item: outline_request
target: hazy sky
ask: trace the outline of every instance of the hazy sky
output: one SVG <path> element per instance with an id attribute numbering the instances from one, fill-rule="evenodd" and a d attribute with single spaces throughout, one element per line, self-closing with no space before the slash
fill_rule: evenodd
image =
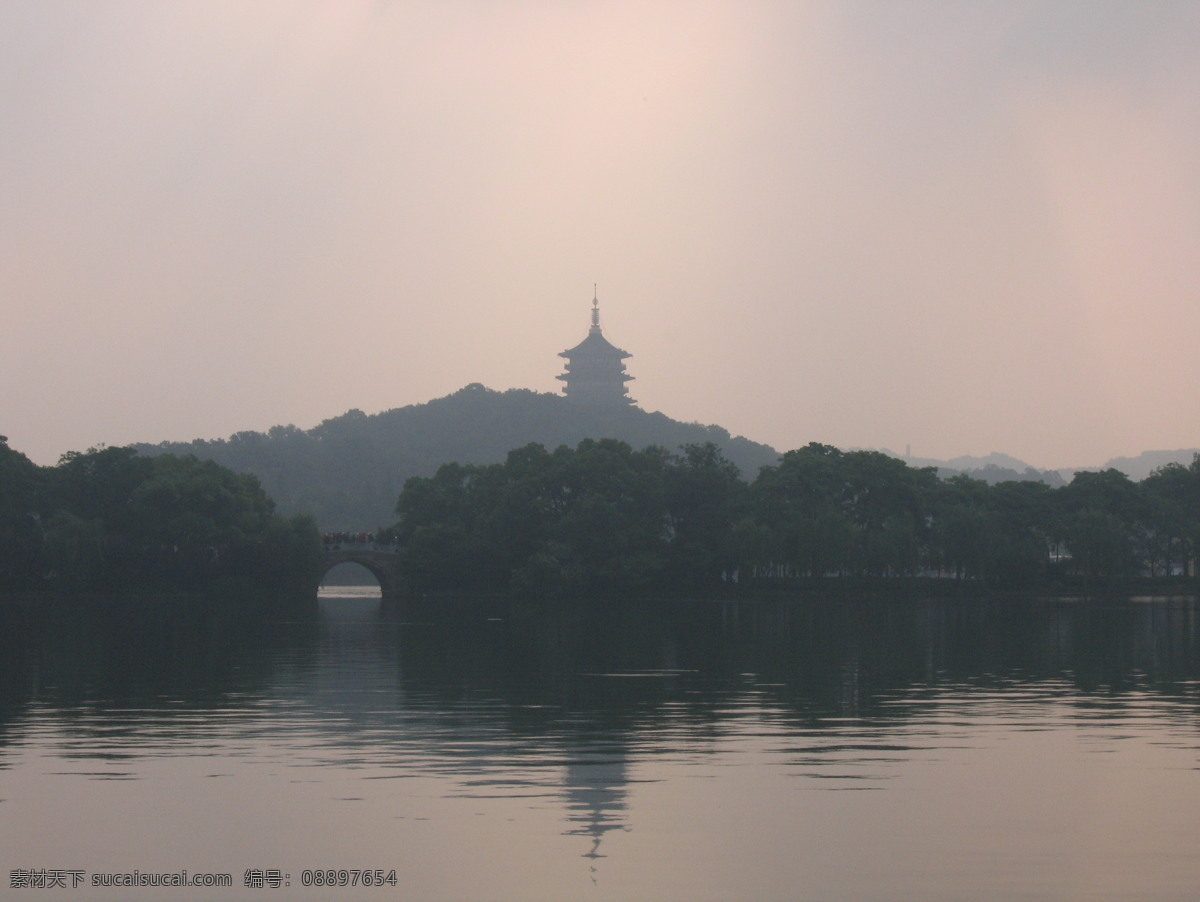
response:
<path id="1" fill-rule="evenodd" d="M 89 445 L 215 437 L 290 422 L 305 429 L 354 407 L 370 413 L 441 397 L 469 383 L 559 392 L 560 352 L 584 338 L 597 282 L 606 337 L 630 352 L 631 393 L 644 409 L 723 427 L 784 450 L 813 441 L 942 457 L 1004 451 L 1042 467 L 1094 465 L 1139 450 L 1200 447 L 1200 3 L 1119 0 L 958 2 L 360 2 L 0 0 L 0 434 L 42 464 Z"/>

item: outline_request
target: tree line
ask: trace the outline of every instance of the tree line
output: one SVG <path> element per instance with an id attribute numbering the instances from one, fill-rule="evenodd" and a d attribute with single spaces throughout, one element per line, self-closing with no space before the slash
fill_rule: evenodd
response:
<path id="1" fill-rule="evenodd" d="M 432 476 L 442 463 L 487 464 L 502 462 L 509 451 L 534 441 L 551 448 L 600 435 L 621 439 L 636 447 L 659 445 L 670 448 L 712 441 L 747 474 L 779 458 L 774 448 L 732 435 L 720 427 L 681 422 L 631 406 L 611 407 L 572 404 L 560 395 L 517 389 L 499 392 L 474 383 L 440 399 L 370 415 L 354 409 L 305 431 L 294 426 L 275 426 L 264 432 L 244 431 L 225 439 L 135 446 L 142 455 L 169 453 L 211 459 L 238 472 L 254 473 L 282 512 L 311 514 L 327 531 L 355 531 L 390 521 L 397 496 L 409 476 Z"/>
<path id="2" fill-rule="evenodd" d="M 418 591 L 508 591 L 544 594 L 706 588 L 724 585 L 849 578 L 941 577 L 1003 587 L 1031 587 L 1057 581 L 1103 582 L 1135 577 L 1192 576 L 1200 535 L 1200 455 L 1189 465 L 1167 464 L 1136 484 L 1119 471 L 1081 472 L 1061 488 L 1030 481 L 990 483 L 965 476 L 947 478 L 876 451 L 846 451 L 816 443 L 786 453 L 747 482 L 714 442 L 682 445 L 676 454 L 654 445 L 637 451 L 624 441 L 588 439 L 550 451 L 536 442 L 509 452 L 502 464 L 443 464 L 432 476 L 407 479 L 395 507 L 400 520 L 382 534 L 401 543 L 410 584 Z M 38 467 L 0 438 L 0 590 L 115 591 L 132 587 L 197 589 L 231 580 L 272 588 L 312 588 L 322 568 L 320 537 L 311 518 L 281 518 L 256 478 L 188 455 L 139 456 L 131 447 L 69 452 L 53 467 Z"/>
<path id="3" fill-rule="evenodd" d="M 6 438 L 0 436 L 0 590 L 112 591 L 132 589 L 194 590 L 239 584 L 284 591 L 316 585 L 322 560 L 316 525 L 308 518 L 281 519 L 256 478 L 189 456 L 140 457 L 133 448 L 116 447 L 66 453 L 55 467 L 41 467 L 8 446 Z"/>
<path id="4" fill-rule="evenodd" d="M 878 451 L 844 451 L 817 442 L 787 453 L 747 483 L 713 443 L 687 444 L 674 454 L 655 446 L 638 451 L 620 440 L 589 440 L 550 451 L 536 443 L 511 451 L 503 464 L 444 464 L 433 476 L 408 478 L 398 499 L 394 537 L 404 545 L 409 579 L 417 591 L 507 589 L 519 592 L 595 592 L 707 587 L 788 580 L 885 579 L 925 576 L 1005 587 L 1191 575 L 1200 536 L 1200 455 L 1188 466 L 1168 464 L 1137 484 L 1119 471 L 1081 472 L 1061 488 L 1024 480 L 992 484 L 963 475 L 941 480 L 933 468 L 916 468 Z"/>

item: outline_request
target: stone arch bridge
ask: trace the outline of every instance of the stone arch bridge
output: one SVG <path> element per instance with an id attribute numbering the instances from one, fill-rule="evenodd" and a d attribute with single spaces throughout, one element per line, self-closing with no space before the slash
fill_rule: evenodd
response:
<path id="1" fill-rule="evenodd" d="M 384 599 L 396 601 L 405 596 L 405 586 L 400 567 L 403 550 L 400 546 L 357 542 L 325 544 L 320 583 L 334 566 L 346 563 L 358 564 L 370 572 L 378 582 Z"/>

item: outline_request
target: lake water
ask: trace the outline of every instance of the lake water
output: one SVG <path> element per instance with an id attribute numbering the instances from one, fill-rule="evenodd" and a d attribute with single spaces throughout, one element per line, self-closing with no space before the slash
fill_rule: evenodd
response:
<path id="1" fill-rule="evenodd" d="M 5 899 L 664 900 L 1200 900 L 1200 611 L 1194 599 L 812 602 L 668 612 L 630 609 L 525 628 L 494 622 L 441 627 L 384 617 L 364 589 L 329 590 L 317 616 L 265 623 L 133 609 L 94 618 L 67 609 L 38 618 L 8 614 L 0 643 L 0 865 Z M 229 887 L 100 886 L 112 874 L 146 882 L 186 871 L 188 881 L 228 873 Z"/>

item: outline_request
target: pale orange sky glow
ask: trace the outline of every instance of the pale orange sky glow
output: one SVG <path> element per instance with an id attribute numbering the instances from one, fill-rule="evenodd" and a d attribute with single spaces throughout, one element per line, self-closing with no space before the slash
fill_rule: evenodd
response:
<path id="1" fill-rule="evenodd" d="M 630 352 L 631 393 L 643 408 L 728 429 L 785 450 L 813 441 L 942 457 L 1003 451 L 1041 467 L 1089 466 L 1144 450 L 1200 447 L 1200 4 L 1074 0 L 971 2 L 269 2 L 0 0 L 0 304 L 0 434 L 42 464 L 89 445 L 215 437 L 290 422 L 305 429 L 354 407 L 373 412 L 434 399 L 470 383 L 558 392 L 559 357 L 585 334 L 595 281 L 607 337 Z"/>

